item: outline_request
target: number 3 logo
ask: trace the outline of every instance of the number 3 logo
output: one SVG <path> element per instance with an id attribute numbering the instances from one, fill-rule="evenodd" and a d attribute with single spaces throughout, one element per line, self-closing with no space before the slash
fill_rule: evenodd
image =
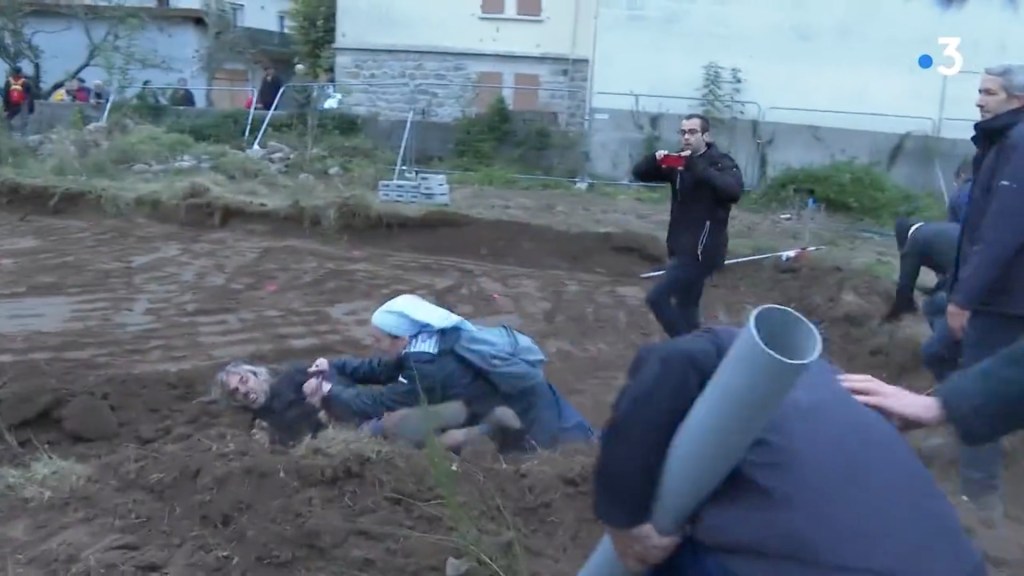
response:
<path id="1" fill-rule="evenodd" d="M 938 37 L 938 44 L 945 46 L 942 55 L 952 59 L 953 62 L 951 66 L 942 65 L 937 67 L 938 72 L 946 76 L 953 76 L 960 72 L 964 63 L 962 54 L 958 50 L 961 43 L 961 38 L 957 37 Z"/>

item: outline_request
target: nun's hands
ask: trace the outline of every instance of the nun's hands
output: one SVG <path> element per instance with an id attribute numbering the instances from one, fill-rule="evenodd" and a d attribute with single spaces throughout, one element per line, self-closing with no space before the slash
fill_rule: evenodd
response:
<path id="1" fill-rule="evenodd" d="M 332 386 L 330 382 L 325 379 L 320 375 L 315 375 L 304 383 L 302 389 L 304 395 L 308 403 L 312 404 L 313 406 L 320 407 L 323 399 L 330 390 Z"/>
<path id="2" fill-rule="evenodd" d="M 322 357 L 315 360 L 313 364 L 307 369 L 308 373 L 316 375 L 321 375 L 327 372 L 330 368 L 328 360 Z"/>

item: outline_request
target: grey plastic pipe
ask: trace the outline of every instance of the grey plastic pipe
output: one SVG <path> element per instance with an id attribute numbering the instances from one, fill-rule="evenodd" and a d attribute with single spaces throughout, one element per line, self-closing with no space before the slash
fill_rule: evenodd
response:
<path id="1" fill-rule="evenodd" d="M 776 305 L 764 305 L 755 310 L 676 432 L 669 446 L 650 521 L 661 534 L 682 534 L 691 515 L 741 461 L 744 455 L 808 365 L 820 357 L 822 350 L 822 339 L 815 325 L 794 310 Z M 609 537 L 605 535 L 577 576 L 628 576 L 628 572 L 615 553 Z"/>

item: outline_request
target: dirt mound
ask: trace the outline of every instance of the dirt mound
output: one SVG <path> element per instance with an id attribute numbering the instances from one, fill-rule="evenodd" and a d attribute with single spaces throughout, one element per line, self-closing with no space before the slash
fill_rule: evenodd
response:
<path id="1" fill-rule="evenodd" d="M 709 283 L 703 311 L 708 322 L 713 317 L 736 323 L 743 322 L 755 305 L 771 303 L 790 307 L 802 313 L 818 325 L 826 344 L 826 354 L 846 370 L 863 372 L 916 386 L 922 385 L 929 377 L 920 364 L 920 344 L 925 334 L 921 332 L 920 318 L 909 318 L 904 322 L 888 324 L 880 321 L 891 303 L 894 288 L 890 282 L 839 266 L 824 264 L 808 255 L 803 262 L 793 263 L 774 262 L 742 264 L 727 267 Z"/>
<path id="2" fill-rule="evenodd" d="M 654 236 L 629 232 L 568 232 L 517 221 L 484 219 L 448 210 L 406 211 L 400 206 L 381 208 L 360 197 L 351 197 L 309 206 L 296 203 L 279 207 L 231 198 L 221 198 L 200 180 L 184 182 L 178 192 L 169 191 L 164 199 L 147 197 L 120 201 L 118 208 L 121 212 L 138 214 L 154 220 L 189 226 L 220 228 L 228 225 L 261 227 L 261 232 L 285 236 L 306 235 L 312 230 L 349 236 L 357 242 L 371 244 L 383 249 L 407 251 L 538 269 L 583 271 L 616 276 L 634 276 L 646 266 L 664 261 L 664 243 Z M 105 198 L 101 192 L 0 178 L 0 203 L 25 217 L 30 214 L 104 214 L 117 199 Z"/>
<path id="3" fill-rule="evenodd" d="M 70 574 L 119 572 L 179 574 L 250 574 L 309 573 L 382 574 L 441 573 L 448 558 L 465 559 L 490 568 L 475 573 L 556 574 L 577 563 L 599 534 L 593 522 L 577 521 L 588 506 L 589 458 L 570 455 L 504 467 L 483 457 L 475 464 L 472 455 L 454 471 L 449 460 L 341 434 L 308 444 L 300 455 L 271 453 L 240 431 L 218 428 L 149 447 L 128 447 L 93 462 L 94 477 L 74 492 L 75 511 L 5 500 L 5 517 L 35 517 L 29 532 L 7 534 L 0 548 L 17 553 L 17 567 L 58 567 Z M 519 563 L 529 557 L 530 571 L 520 570 Z"/>

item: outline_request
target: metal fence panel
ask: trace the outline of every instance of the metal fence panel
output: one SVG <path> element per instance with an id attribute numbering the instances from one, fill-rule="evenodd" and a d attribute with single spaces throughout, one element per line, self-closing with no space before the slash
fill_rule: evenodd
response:
<path id="1" fill-rule="evenodd" d="M 973 125 L 978 121 L 976 103 L 978 85 L 983 72 L 967 70 L 962 70 L 956 75 L 951 77 L 943 76 L 942 89 L 939 101 L 937 135 L 946 138 L 970 138 L 973 134 Z"/>
<path id="2" fill-rule="evenodd" d="M 317 115 L 334 112 L 345 112 L 360 116 L 358 109 L 353 108 L 351 100 L 352 92 L 361 88 L 391 86 L 406 87 L 408 82 L 344 82 L 342 83 L 288 83 L 282 86 L 263 120 L 251 147 L 257 149 L 263 141 L 273 116 L 283 111 L 283 104 L 291 91 L 293 95 L 297 90 L 309 89 L 309 104 L 312 112 Z"/>
<path id="3" fill-rule="evenodd" d="M 497 169 L 514 172 L 516 178 L 575 181 L 586 174 L 586 160 L 583 154 L 586 135 L 585 129 L 586 91 L 582 89 L 496 83 L 418 82 L 411 84 L 406 101 L 415 112 L 407 153 L 407 166 L 425 171 L 458 172 L 454 170 L 431 170 L 434 159 L 451 157 L 462 172 L 478 172 Z M 508 114 L 495 116 L 490 106 L 500 97 L 505 101 Z"/>
<path id="4" fill-rule="evenodd" d="M 144 90 L 175 90 L 183 87 L 164 85 L 123 85 L 110 93 L 100 122 L 106 123 L 115 100 L 127 100 L 136 96 L 126 96 L 127 90 L 135 90 L 137 94 Z M 241 87 L 206 86 L 188 86 L 184 88 L 194 92 L 198 91 L 206 93 L 216 92 L 245 93 L 255 101 L 257 96 L 257 89 L 252 87 L 245 88 Z M 242 140 L 247 141 L 250 134 L 254 118 L 255 104 L 249 110 Z"/>

